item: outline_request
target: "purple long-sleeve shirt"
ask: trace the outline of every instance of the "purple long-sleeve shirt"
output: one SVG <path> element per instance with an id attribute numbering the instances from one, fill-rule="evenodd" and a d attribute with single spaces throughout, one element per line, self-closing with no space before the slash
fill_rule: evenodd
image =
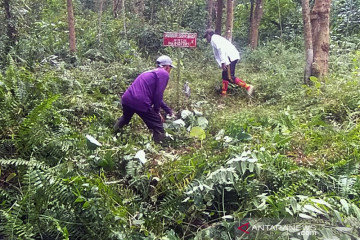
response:
<path id="1" fill-rule="evenodd" d="M 171 108 L 166 105 L 163 101 L 163 94 L 168 83 L 169 79 L 169 73 L 162 68 L 158 68 L 153 70 L 145 72 L 141 74 L 136 78 L 132 84 L 125 92 L 122 97 L 122 104 L 123 104 L 141 112 L 145 112 L 152 107 L 158 114 L 160 111 L 162 107 L 167 114 L 171 114 L 172 112 Z"/>

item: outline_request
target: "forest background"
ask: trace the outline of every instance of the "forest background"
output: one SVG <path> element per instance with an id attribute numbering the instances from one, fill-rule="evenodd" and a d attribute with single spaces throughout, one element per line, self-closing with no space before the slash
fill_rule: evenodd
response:
<path id="1" fill-rule="evenodd" d="M 313 1 L 279 0 L 234 1 L 166 0 L 155 1 L 97 0 L 56 1 L 52 0 L 3 0 L 0 5 L 3 12 L 0 19 L 0 239 L 358 239 L 360 235 L 360 162 L 359 88 L 360 72 L 360 0 Z M 154 67 L 155 60 L 161 53 L 171 56 L 178 69 L 173 72 L 164 100 L 176 111 L 178 120 L 166 120 L 167 142 L 163 145 L 154 145 L 149 132 L 137 116 L 117 137 L 113 135 L 112 126 L 121 113 L 119 97 L 139 73 Z M 230 39 L 241 52 L 242 59 L 237 68 L 237 75 L 255 86 L 255 95 L 249 98 L 242 89 L 230 87 L 227 98 L 221 98 L 218 93 L 222 77 L 212 54 L 211 48 L 201 36 L 209 26 Z M 162 46 L 163 32 L 197 32 L 197 48 L 181 49 Z M 323 44 L 317 47 L 316 35 L 308 36 L 317 12 L 327 28 L 320 28 Z M 297 225 L 295 232 L 284 229 L 255 230 L 259 223 Z M 317 65 L 316 49 L 321 49 L 323 68 L 309 68 Z M 192 91 L 189 97 L 183 94 L 182 87 L 187 81 Z M 247 223 L 250 227 L 247 233 L 236 228 Z M 310 49 L 314 49 L 314 58 L 309 58 Z"/>

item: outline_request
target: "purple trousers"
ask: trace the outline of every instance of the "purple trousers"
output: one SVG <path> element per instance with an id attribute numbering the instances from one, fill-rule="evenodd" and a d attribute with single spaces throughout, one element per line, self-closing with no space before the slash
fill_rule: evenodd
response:
<path id="1" fill-rule="evenodd" d="M 155 112 L 153 108 L 149 108 L 146 112 L 138 111 L 130 107 L 123 104 L 122 106 L 123 108 L 123 116 L 117 119 L 117 121 L 115 125 L 114 126 L 115 133 L 119 132 L 121 128 L 129 123 L 132 117 L 135 113 L 140 116 L 140 117 L 145 123 L 149 129 L 153 131 L 153 138 L 156 143 L 159 143 L 164 137 L 164 131 L 163 124 L 160 117 L 158 113 Z"/>

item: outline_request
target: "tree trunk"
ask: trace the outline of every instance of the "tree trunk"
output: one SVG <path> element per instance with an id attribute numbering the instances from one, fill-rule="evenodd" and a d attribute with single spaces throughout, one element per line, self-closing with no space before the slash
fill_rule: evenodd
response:
<path id="1" fill-rule="evenodd" d="M 250 46 L 252 49 L 256 49 L 258 43 L 258 39 L 259 29 L 260 24 L 263 14 L 263 9 L 264 1 L 262 0 L 256 0 L 256 5 L 253 13 L 252 14 L 250 25 L 250 29 L 249 40 Z"/>
<path id="2" fill-rule="evenodd" d="M 312 40 L 314 52 L 314 61 L 312 65 L 312 75 L 317 77 L 322 78 L 327 75 L 328 71 L 329 47 L 329 40 L 330 36 L 329 31 L 329 25 L 331 4 L 331 0 L 315 0 L 314 6 L 310 14 L 312 31 Z"/>
<path id="3" fill-rule="evenodd" d="M 113 16 L 114 18 L 118 18 L 121 6 L 121 0 L 113 0 Z"/>
<path id="4" fill-rule="evenodd" d="M 67 5 L 68 21 L 69 33 L 69 37 L 70 53 L 73 54 L 76 52 L 76 46 L 75 29 L 75 22 L 73 8 L 72 0 L 67 0 Z"/>
<path id="5" fill-rule="evenodd" d="M 144 7 L 145 9 L 144 4 L 144 0 L 133 0 L 133 7 L 134 11 L 138 16 L 142 18 L 143 17 Z"/>
<path id="6" fill-rule="evenodd" d="M 12 47 L 15 45 L 17 37 L 17 31 L 15 25 L 15 21 L 12 17 L 11 11 L 10 8 L 10 0 L 4 0 L 3 2 L 5 13 L 5 19 L 7 26 L 7 33 L 8 41 L 6 45 L 5 51 L 5 55 L 7 55 Z"/>
<path id="7" fill-rule="evenodd" d="M 221 35 L 222 29 L 222 21 L 223 5 L 223 0 L 217 0 L 217 4 L 216 19 L 215 33 Z"/>
<path id="8" fill-rule="evenodd" d="M 254 0 L 250 0 L 250 7 L 249 22 L 248 36 L 249 44 L 251 41 L 251 25 L 254 21 L 254 7 L 255 5 Z"/>
<path id="9" fill-rule="evenodd" d="M 226 28 L 226 32 L 225 37 L 230 41 L 232 41 L 232 37 L 233 23 L 233 12 L 234 0 L 227 0 L 227 11 Z"/>
<path id="10" fill-rule="evenodd" d="M 145 16 L 144 15 L 145 8 L 145 4 L 144 0 L 139 0 L 139 12 L 141 17 Z"/>
<path id="11" fill-rule="evenodd" d="M 309 85 L 310 85 L 311 68 L 313 61 L 313 51 L 312 34 L 311 30 L 310 13 L 309 0 L 302 0 L 302 12 L 304 31 L 305 48 L 306 56 L 306 61 L 304 73 L 304 84 Z"/>
<path id="12" fill-rule="evenodd" d="M 126 22 L 126 15 L 125 4 L 125 0 L 121 0 L 121 10 L 122 14 L 123 22 L 125 37 L 126 39 L 127 35 Z"/>
<path id="13" fill-rule="evenodd" d="M 208 12 L 207 19 L 207 29 L 208 29 L 212 28 L 213 24 L 212 25 L 213 17 L 213 0 L 208 0 L 207 3 L 207 8 Z"/>
<path id="14" fill-rule="evenodd" d="M 98 32 L 97 37 L 98 45 L 101 47 L 102 38 L 101 40 L 102 33 L 102 18 L 103 8 L 104 0 L 98 0 L 99 2 L 99 17 L 98 22 L 99 20 L 98 24 L 99 24 L 98 28 Z"/>

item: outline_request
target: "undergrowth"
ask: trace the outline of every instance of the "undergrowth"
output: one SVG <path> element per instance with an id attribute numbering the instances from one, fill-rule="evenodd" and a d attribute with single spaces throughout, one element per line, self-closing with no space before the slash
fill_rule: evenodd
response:
<path id="1" fill-rule="evenodd" d="M 141 59 L 134 58 L 132 63 L 106 64 L 94 61 L 86 61 L 74 68 L 60 62 L 56 65 L 43 63 L 35 67 L 36 72 L 18 66 L 10 58 L 9 66 L 0 76 L 0 238 L 11 239 L 246 239 L 237 227 L 247 222 L 254 227 L 257 221 L 279 222 L 283 220 L 303 226 L 316 226 L 308 239 L 352 239 L 359 236 L 360 214 L 359 141 L 359 53 L 349 53 L 331 58 L 332 70 L 325 83 L 313 78 L 312 87 L 301 85 L 303 55 L 295 49 L 276 43 L 252 52 L 245 51 L 237 69 L 237 75 L 255 86 L 256 91 L 251 99 L 242 89 L 231 86 L 227 98 L 221 98 L 217 93 L 221 81 L 220 70 L 208 62 L 210 56 L 185 50 L 182 62 L 177 62 L 181 78 L 176 70 L 172 72 L 169 86 L 165 94 L 165 101 L 174 108 L 179 121 L 166 120 L 167 139 L 164 146 L 154 145 L 149 132 L 139 117 L 134 117 L 130 125 L 124 128 L 121 134 L 114 136 L 111 130 L 115 119 L 121 115 L 119 97 L 137 74 L 155 66 L 151 63 L 144 65 Z M 255 235 L 254 230 L 248 237 L 252 239 L 304 239 L 296 232 L 274 230 Z M 93 150 L 85 135 L 92 135 L 102 146 Z M 187 80 L 191 88 L 191 97 L 185 97 L 180 88 Z M 191 60 L 191 54 L 202 56 L 196 63 Z M 144 151 L 145 159 L 138 155 Z"/>

